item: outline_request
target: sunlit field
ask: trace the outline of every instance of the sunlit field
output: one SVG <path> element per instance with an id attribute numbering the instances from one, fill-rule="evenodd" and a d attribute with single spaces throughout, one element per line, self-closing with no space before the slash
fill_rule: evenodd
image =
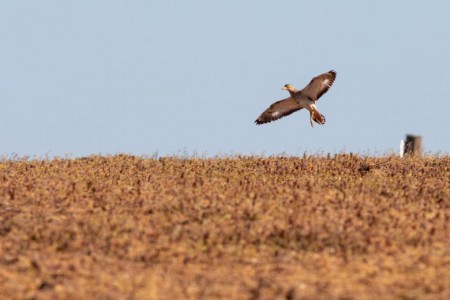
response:
<path id="1" fill-rule="evenodd" d="M 70 159 L 32 160 L 6 159 L 0 160 L 0 294 L 3 299 L 450 299 L 450 156 L 424 158 L 372 157 L 339 154 L 335 156 L 274 157 L 186 158 L 143 158 L 124 155 Z"/>

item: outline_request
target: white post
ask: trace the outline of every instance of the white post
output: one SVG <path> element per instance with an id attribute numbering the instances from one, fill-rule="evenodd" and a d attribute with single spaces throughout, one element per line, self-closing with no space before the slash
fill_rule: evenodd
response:
<path id="1" fill-rule="evenodd" d="M 403 139 L 400 141 L 399 150 L 399 154 L 400 158 L 403 158 L 405 149 L 405 141 Z"/>

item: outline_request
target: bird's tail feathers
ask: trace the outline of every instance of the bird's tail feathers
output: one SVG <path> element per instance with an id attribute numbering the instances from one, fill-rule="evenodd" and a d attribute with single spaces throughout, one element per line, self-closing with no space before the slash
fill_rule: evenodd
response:
<path id="1" fill-rule="evenodd" d="M 313 114 L 313 120 L 317 123 L 321 125 L 325 124 L 326 120 L 325 116 L 321 114 L 318 110 L 315 110 Z"/>

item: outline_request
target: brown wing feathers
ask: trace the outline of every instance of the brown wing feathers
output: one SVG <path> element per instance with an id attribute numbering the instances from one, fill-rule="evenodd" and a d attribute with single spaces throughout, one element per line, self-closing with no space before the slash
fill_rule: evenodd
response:
<path id="1" fill-rule="evenodd" d="M 315 101 L 319 99 L 322 95 L 326 93 L 333 84 L 335 80 L 336 76 L 336 72 L 333 70 L 330 71 L 313 78 L 311 81 L 301 92 L 304 95 Z"/>
<path id="2" fill-rule="evenodd" d="M 271 122 L 277 120 L 281 118 L 289 115 L 298 110 L 302 108 L 295 100 L 291 98 L 286 98 L 288 99 L 281 100 L 274 103 L 267 109 L 261 114 L 255 122 L 258 125 Z"/>

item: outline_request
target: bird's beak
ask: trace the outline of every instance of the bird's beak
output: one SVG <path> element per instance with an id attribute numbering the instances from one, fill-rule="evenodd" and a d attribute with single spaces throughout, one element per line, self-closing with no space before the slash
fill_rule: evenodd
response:
<path id="1" fill-rule="evenodd" d="M 285 87 L 283 87 L 282 90 L 287 90 L 287 88 Z"/>

